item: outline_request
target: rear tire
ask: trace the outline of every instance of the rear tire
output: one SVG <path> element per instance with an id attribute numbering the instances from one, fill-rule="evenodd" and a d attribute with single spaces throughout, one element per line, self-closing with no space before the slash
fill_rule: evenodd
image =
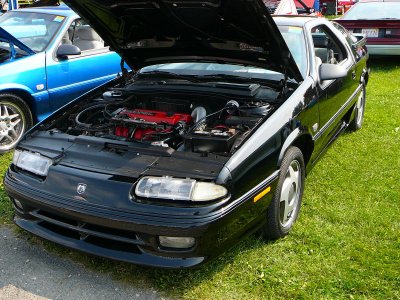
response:
<path id="1" fill-rule="evenodd" d="M 303 155 L 299 148 L 295 147 L 290 147 L 287 151 L 282 162 L 277 186 L 271 203 L 267 210 L 267 221 L 263 231 L 264 231 L 264 236 L 268 239 L 277 239 L 286 236 L 290 231 L 298 216 L 300 210 L 304 188 L 305 170 L 305 165 Z"/>
<path id="2" fill-rule="evenodd" d="M 356 131 L 360 129 L 361 129 L 363 122 L 365 109 L 366 101 L 366 88 L 365 84 L 363 84 L 362 91 L 358 98 L 358 99 L 354 108 L 354 117 L 352 121 L 350 122 L 349 126 L 349 130 L 352 131 Z"/>
<path id="3" fill-rule="evenodd" d="M 19 141 L 23 136 L 27 129 L 33 126 L 33 121 L 32 114 L 28 106 L 24 100 L 20 97 L 16 95 L 3 93 L 4 94 L 0 94 L 0 153 L 4 153 L 14 148 Z"/>

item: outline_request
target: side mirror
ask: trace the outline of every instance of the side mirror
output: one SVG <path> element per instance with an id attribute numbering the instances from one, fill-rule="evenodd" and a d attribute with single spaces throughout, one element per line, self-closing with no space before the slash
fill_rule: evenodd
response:
<path id="1" fill-rule="evenodd" d="M 353 36 L 357 38 L 357 41 L 352 44 L 352 46 L 353 50 L 357 50 L 357 48 L 362 47 L 366 45 L 367 38 L 366 35 L 362 34 L 353 34 Z"/>
<path id="2" fill-rule="evenodd" d="M 81 55 L 81 51 L 77 46 L 68 44 L 63 44 L 59 46 L 56 53 L 57 58 L 62 59 L 66 59 L 69 57 L 67 56 L 77 55 Z"/>
<path id="3" fill-rule="evenodd" d="M 319 70 L 319 76 L 321 81 L 327 80 L 331 80 L 346 77 L 348 73 L 346 69 L 340 65 L 324 63 L 320 65 Z"/>
<path id="4" fill-rule="evenodd" d="M 360 40 L 366 39 L 366 35 L 361 33 L 352 33 L 353 36 L 357 38 L 357 42 L 362 41 Z"/>

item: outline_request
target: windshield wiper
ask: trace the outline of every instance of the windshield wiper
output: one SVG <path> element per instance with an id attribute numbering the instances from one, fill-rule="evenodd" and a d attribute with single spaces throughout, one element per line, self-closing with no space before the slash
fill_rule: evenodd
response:
<path id="1" fill-rule="evenodd" d="M 157 77 L 155 78 L 161 77 L 161 79 L 167 78 L 168 79 L 179 79 L 195 83 L 197 83 L 202 82 L 199 80 L 195 78 L 198 76 L 188 75 L 183 75 L 165 71 L 153 70 L 155 71 L 142 72 L 141 74 L 140 72 L 135 75 L 139 78 L 142 77 Z"/>
<path id="2" fill-rule="evenodd" d="M 229 74 L 225 74 L 221 73 L 223 74 L 213 74 L 197 76 L 198 78 L 202 78 L 208 80 L 206 81 L 213 80 L 215 81 L 220 80 L 227 80 L 228 82 L 239 83 L 248 83 L 246 84 L 252 83 L 265 84 L 266 82 L 270 82 L 279 81 L 279 80 L 284 78 L 284 76 L 282 73 L 282 78 L 278 79 L 269 78 L 251 77 Z"/>
<path id="3" fill-rule="evenodd" d="M 196 76 L 199 78 L 203 78 L 209 80 L 211 79 L 214 80 L 226 79 L 240 81 L 240 82 L 244 82 L 244 81 L 248 83 L 251 80 L 257 80 L 257 79 L 261 80 L 263 79 L 247 77 L 243 76 L 229 74 L 225 74 L 221 73 L 223 74 L 216 74 L 200 75 Z"/>

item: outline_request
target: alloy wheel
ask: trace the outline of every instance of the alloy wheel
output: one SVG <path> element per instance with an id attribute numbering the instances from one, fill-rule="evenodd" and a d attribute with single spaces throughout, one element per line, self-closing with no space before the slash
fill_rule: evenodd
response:
<path id="1" fill-rule="evenodd" d="M 12 103 L 0 103 L 0 150 L 5 151 L 9 150 L 15 146 L 15 145 L 23 135 L 25 128 L 23 114 L 20 108 Z"/>
<path id="2" fill-rule="evenodd" d="M 357 120 L 356 118 L 357 125 L 359 125 L 360 126 L 363 120 L 364 113 L 364 109 L 365 95 L 364 90 L 360 95 L 356 104 L 357 112 Z"/>
<path id="3" fill-rule="evenodd" d="M 300 164 L 297 160 L 293 160 L 289 166 L 282 187 L 280 197 L 280 222 L 282 227 L 290 227 L 295 220 L 296 213 L 298 209 L 299 202 L 301 190 L 301 169 Z"/>

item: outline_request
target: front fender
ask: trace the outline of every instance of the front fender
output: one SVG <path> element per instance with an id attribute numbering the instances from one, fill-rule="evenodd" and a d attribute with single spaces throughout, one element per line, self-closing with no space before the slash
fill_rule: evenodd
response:
<path id="1" fill-rule="evenodd" d="M 35 93 L 30 87 L 17 83 L 6 83 L 4 84 L 0 84 L 0 92 L 15 90 L 30 94 L 31 95 Z"/>
<path id="2" fill-rule="evenodd" d="M 15 83 L 9 83 L 5 84 L 0 84 L 0 93 L 8 93 L 15 94 L 23 98 L 27 103 L 31 109 L 33 114 L 34 120 L 37 122 L 43 120 L 49 113 L 49 96 L 47 90 L 40 92 L 35 92 L 27 86 Z"/>
<path id="3" fill-rule="evenodd" d="M 302 149 L 300 148 L 304 148 L 298 143 L 296 143 L 304 137 L 308 140 L 312 140 L 312 137 L 308 138 L 306 137 L 310 135 L 309 134 L 305 127 L 304 129 L 303 127 L 299 127 L 297 128 L 291 132 L 284 142 L 280 152 L 279 157 L 277 163 L 277 167 L 280 167 L 281 164 L 284 156 L 286 152 L 289 148 L 290 146 L 294 146 L 298 147 L 302 150 L 303 154 L 306 149 Z"/>

